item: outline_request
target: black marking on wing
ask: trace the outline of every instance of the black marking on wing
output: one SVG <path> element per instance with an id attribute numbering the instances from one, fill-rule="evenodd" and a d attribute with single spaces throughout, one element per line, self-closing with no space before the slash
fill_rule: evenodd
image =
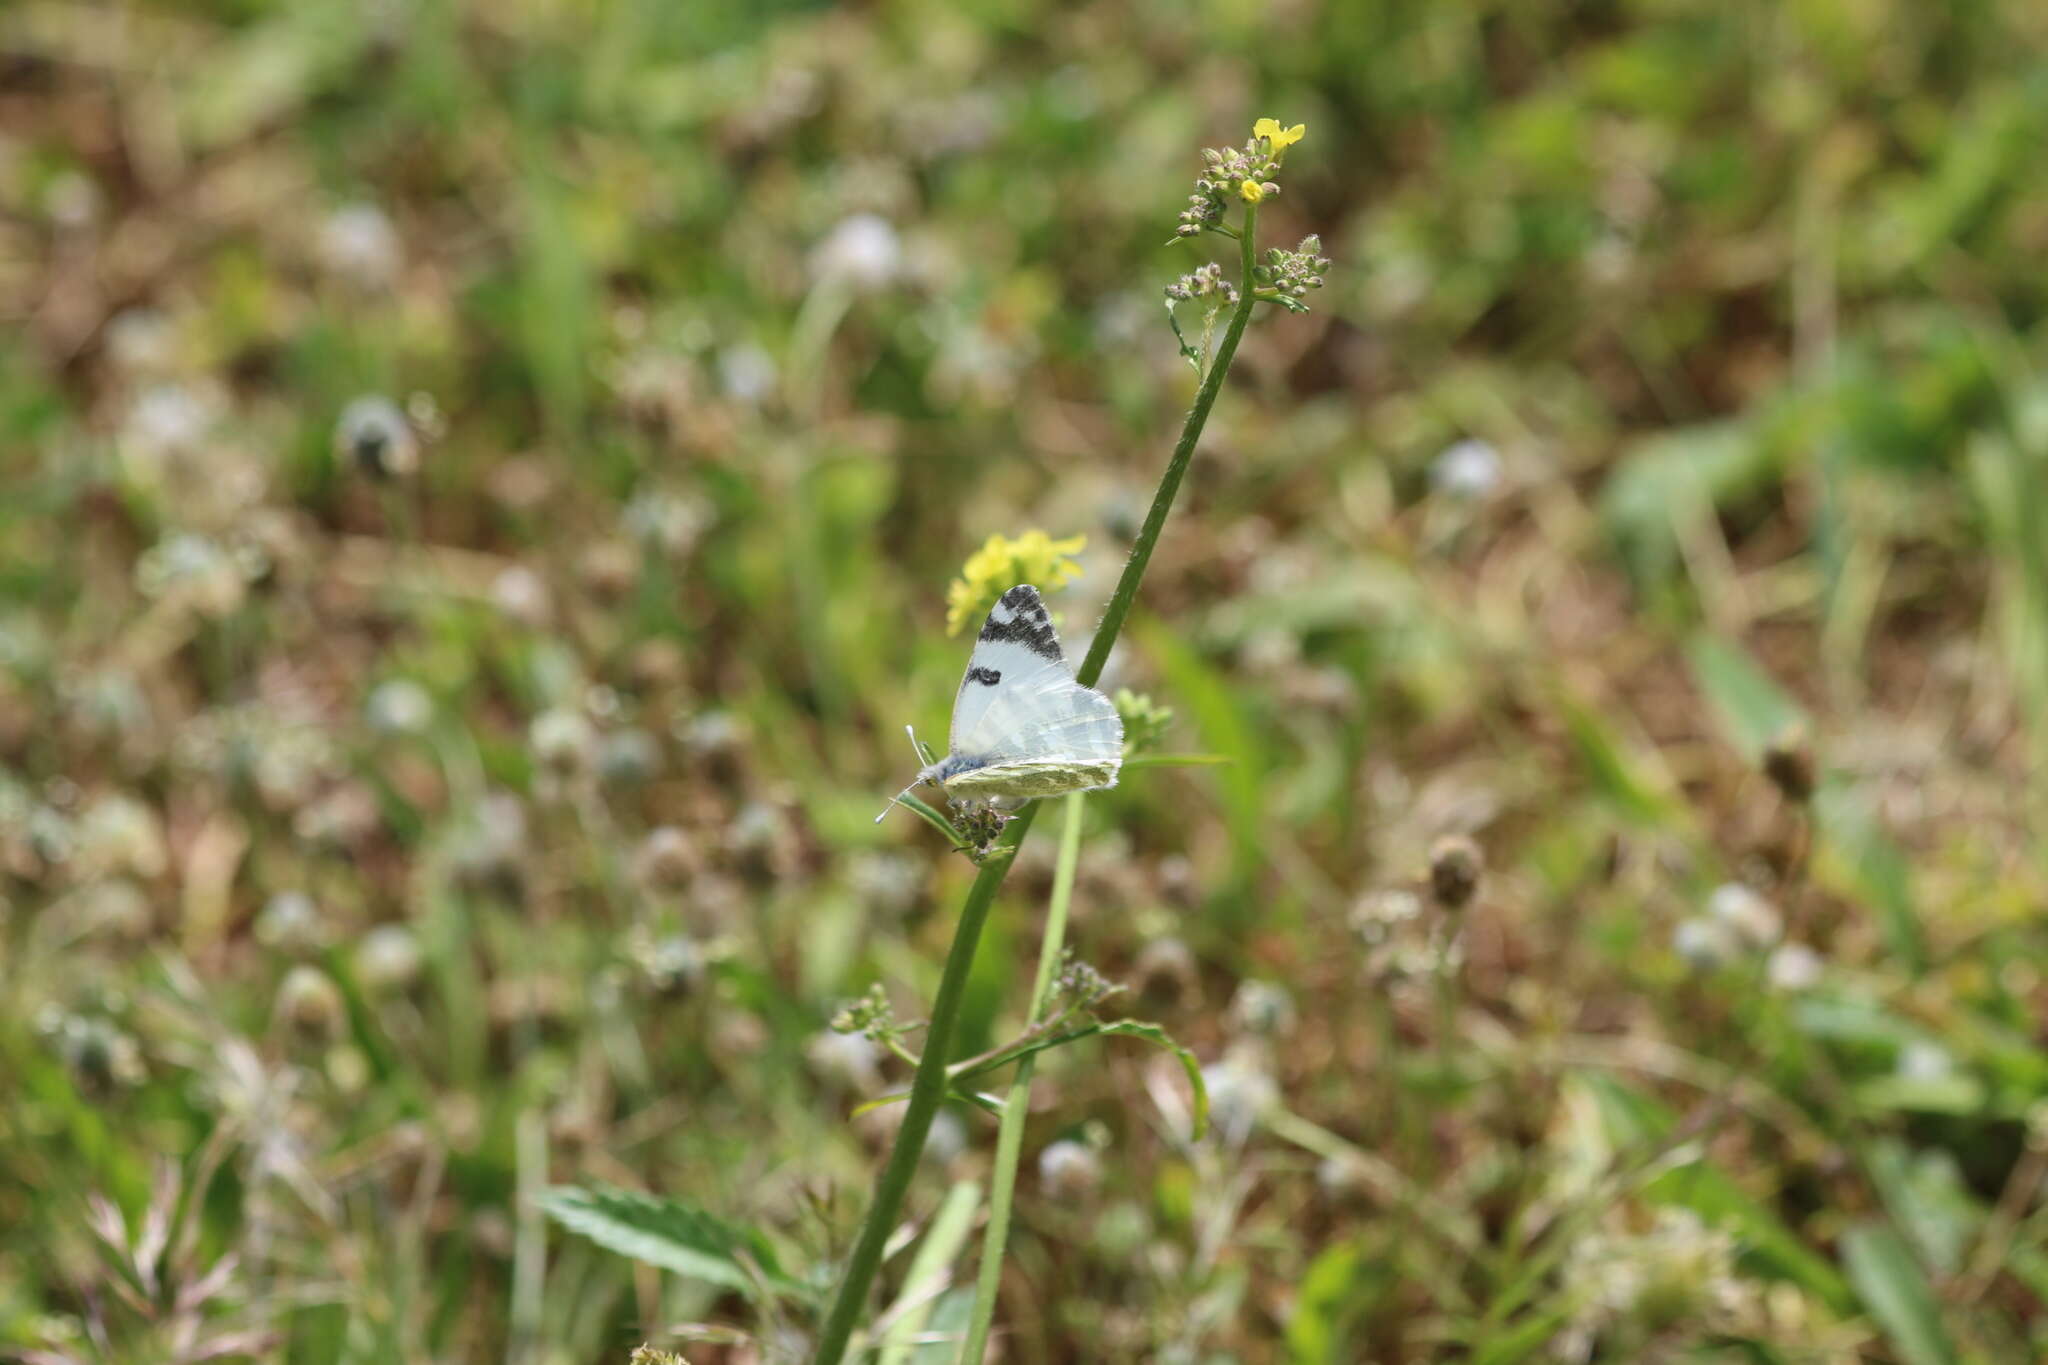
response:
<path id="1" fill-rule="evenodd" d="M 1062 661 L 1062 654 L 1048 614 L 1037 589 L 1030 585 L 1018 585 L 1008 590 L 991 611 L 979 635 L 980 641 L 1019 643 L 1047 660 Z"/>
<path id="2" fill-rule="evenodd" d="M 1002 675 L 999 670 L 983 667 L 970 667 L 965 676 L 965 682 L 978 683 L 989 686 L 994 686 L 1000 683 Z"/>

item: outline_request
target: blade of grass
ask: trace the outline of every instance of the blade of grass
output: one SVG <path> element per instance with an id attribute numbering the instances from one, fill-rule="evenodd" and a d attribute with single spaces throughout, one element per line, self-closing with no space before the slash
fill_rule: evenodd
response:
<path id="1" fill-rule="evenodd" d="M 980 1186 L 969 1179 L 955 1183 L 933 1217 L 905 1279 L 905 1288 L 894 1306 L 882 1316 L 892 1320 L 884 1332 L 875 1365 L 905 1365 L 932 1315 L 933 1308 L 951 1281 L 946 1269 L 966 1244 L 980 1196 Z"/>

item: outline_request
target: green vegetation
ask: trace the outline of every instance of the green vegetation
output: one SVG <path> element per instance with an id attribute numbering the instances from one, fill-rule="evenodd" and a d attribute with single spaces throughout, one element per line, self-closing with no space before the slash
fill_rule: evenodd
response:
<path id="1" fill-rule="evenodd" d="M 2048 1354 L 2048 531 L 2046 19 L 2021 0 L 1205 7 L 882 4 L 855 9 L 517 0 L 501 5 L 18 0 L 0 8 L 0 1263 L 0 1356 L 78 1361 L 809 1361 L 902 1119 L 964 901 L 988 916 L 954 983 L 924 1116 L 848 1358 L 951 1365 L 987 1287 L 1005 1362 L 1705 1361 L 2002 1365 Z M 871 821 L 914 770 L 901 728 L 942 735 L 971 616 L 997 533 L 1079 562 L 1044 586 L 1080 661 L 1228 324 L 1238 243 L 1174 240 L 1206 145 L 1231 146 L 1262 116 L 1307 124 L 1277 194 L 1246 194 L 1282 280 L 1324 279 L 1306 315 L 1275 307 L 1246 332 L 1102 679 L 1147 751 L 977 869 L 943 811 Z"/>

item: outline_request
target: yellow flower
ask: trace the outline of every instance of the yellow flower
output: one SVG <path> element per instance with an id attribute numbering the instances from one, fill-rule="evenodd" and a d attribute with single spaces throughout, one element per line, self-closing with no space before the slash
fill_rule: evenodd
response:
<path id="1" fill-rule="evenodd" d="M 1305 124 L 1297 124 L 1289 128 L 1283 128 L 1276 119 L 1262 118 L 1255 123 L 1253 136 L 1267 139 L 1274 153 L 1279 153 L 1305 136 Z"/>
<path id="2" fill-rule="evenodd" d="M 1044 530 L 1033 529 L 1012 540 L 997 533 L 968 558 L 959 577 L 948 586 L 947 635 L 955 635 L 965 626 L 978 622 L 1008 588 L 1027 582 L 1048 593 L 1080 576 L 1080 565 L 1073 559 L 1085 546 L 1084 535 L 1053 541 Z"/>
<path id="3" fill-rule="evenodd" d="M 1240 183 L 1239 191 L 1240 195 L 1247 203 L 1256 204 L 1262 201 L 1265 196 L 1264 188 L 1260 183 L 1250 180 L 1246 180 Z"/>

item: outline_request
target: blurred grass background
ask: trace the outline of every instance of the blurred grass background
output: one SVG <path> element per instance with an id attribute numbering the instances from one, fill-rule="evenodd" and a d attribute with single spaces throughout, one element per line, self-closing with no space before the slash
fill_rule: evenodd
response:
<path id="1" fill-rule="evenodd" d="M 1256 116 L 1307 122 L 1266 239 L 1320 232 L 1336 266 L 1314 312 L 1251 332 L 1110 675 L 1176 712 L 1165 745 L 1227 764 L 1141 769 L 1091 806 L 1072 941 L 1209 1066 L 1220 1134 L 1190 1145 L 1173 1062 L 1113 1041 L 1044 1058 L 999 1321 L 1006 1361 L 2023 1361 L 2048 1351 L 2048 998 L 2039 769 L 2048 741 L 2048 274 L 2048 10 L 2024 0 L 1095 4 L 179 3 L 10 2 L 0 35 L 0 1348 L 82 1360 L 616 1361 L 678 1320 L 726 1323 L 750 1339 L 686 1347 L 698 1363 L 803 1359 L 806 1309 L 633 1264 L 543 1221 L 533 1196 L 566 1180 L 648 1188 L 762 1231 L 793 1275 L 828 1275 L 860 1212 L 888 1119 L 850 1113 L 905 1072 L 825 1020 L 876 980 L 918 1018 L 971 870 L 916 820 L 868 821 L 913 768 L 901 724 L 939 735 L 965 649 L 943 633 L 945 580 L 990 532 L 1087 534 L 1086 573 L 1061 601 L 1071 651 L 1109 587 L 1194 382 L 1160 316 L 1161 287 L 1208 255 L 1167 241 L 1205 145 L 1240 141 Z M 976 1051 L 1017 1027 L 1051 866 L 1041 833 L 990 924 L 964 1029 Z M 986 1171 L 994 1123 L 948 1114 L 912 1212 Z M 1473 838 L 1487 869 L 1454 941 L 1426 873 L 1444 835 Z"/>

